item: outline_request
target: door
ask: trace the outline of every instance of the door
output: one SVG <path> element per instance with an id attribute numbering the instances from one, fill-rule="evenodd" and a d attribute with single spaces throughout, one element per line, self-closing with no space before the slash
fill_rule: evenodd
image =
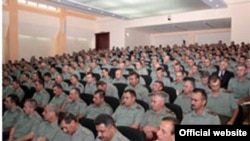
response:
<path id="1" fill-rule="evenodd" d="M 104 32 L 106 33 L 97 33 L 95 34 L 96 40 L 96 48 L 97 52 L 99 50 L 109 50 L 109 32 Z"/>

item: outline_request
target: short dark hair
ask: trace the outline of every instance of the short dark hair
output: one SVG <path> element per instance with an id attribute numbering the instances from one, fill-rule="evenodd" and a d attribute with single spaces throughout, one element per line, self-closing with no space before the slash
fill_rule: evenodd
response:
<path id="1" fill-rule="evenodd" d="M 57 83 L 53 85 L 53 89 L 55 87 L 60 89 L 63 90 L 63 88 L 61 84 L 59 83 Z"/>
<path id="2" fill-rule="evenodd" d="M 67 124 L 71 123 L 73 121 L 77 122 L 77 120 L 76 115 L 75 117 L 72 113 L 66 112 L 61 112 L 59 115 L 58 124 L 59 124 L 63 121 Z"/>
<path id="3" fill-rule="evenodd" d="M 74 87 L 70 90 L 75 90 L 77 94 L 81 95 L 80 94 L 80 89 L 76 87 Z"/>
<path id="4" fill-rule="evenodd" d="M 113 117 L 107 114 L 100 114 L 95 118 L 94 123 L 96 125 L 104 124 L 106 127 L 109 126 L 114 126 L 115 128 L 115 122 L 113 118 L 111 118 Z"/>
<path id="5" fill-rule="evenodd" d="M 207 94 L 205 90 L 201 88 L 195 88 L 193 91 L 193 93 L 201 93 L 203 100 L 204 98 L 207 102 Z"/>
<path id="6" fill-rule="evenodd" d="M 163 88 L 164 87 L 164 83 L 160 80 L 156 80 L 156 81 L 153 82 L 155 83 L 159 83 L 162 87 Z"/>
<path id="7" fill-rule="evenodd" d="M 11 102 L 17 104 L 15 105 L 19 105 L 19 97 L 18 96 L 14 94 L 11 94 L 6 97 L 9 97 Z"/>
<path id="8" fill-rule="evenodd" d="M 104 98 L 106 94 L 105 91 L 99 89 L 95 91 L 94 94 L 94 95 L 98 94 L 101 98 Z"/>
<path id="9" fill-rule="evenodd" d="M 29 102 L 29 107 L 35 109 L 37 108 L 37 101 L 35 99 L 29 98 L 30 99 L 26 99 L 25 101 L 26 102 L 24 103 Z"/>
<path id="10" fill-rule="evenodd" d="M 175 125 L 179 125 L 180 123 L 180 122 L 177 118 L 168 116 L 169 117 L 164 117 L 163 116 L 162 121 L 170 121 L 173 125 L 173 129 L 171 131 L 172 136 L 174 133 L 175 135 Z"/>
<path id="11" fill-rule="evenodd" d="M 97 81 L 96 84 L 97 88 L 99 86 L 102 86 L 108 84 L 104 81 L 100 80 L 101 81 Z"/>
<path id="12" fill-rule="evenodd" d="M 137 76 L 135 77 L 139 79 L 139 77 L 140 77 L 138 73 L 134 71 L 131 71 L 129 74 L 129 76 L 133 76 L 131 75 Z"/>
<path id="13" fill-rule="evenodd" d="M 136 92 L 132 89 L 128 89 L 123 92 L 124 93 L 128 93 L 126 92 L 130 93 L 130 95 L 136 98 Z"/>

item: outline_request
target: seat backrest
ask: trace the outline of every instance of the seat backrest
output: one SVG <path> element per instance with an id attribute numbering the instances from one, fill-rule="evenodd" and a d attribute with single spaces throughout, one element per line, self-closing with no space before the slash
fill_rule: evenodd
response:
<path id="1" fill-rule="evenodd" d="M 112 108 L 114 112 L 119 105 L 120 105 L 120 102 L 117 98 L 109 96 L 105 96 L 105 102 L 108 103 Z"/>
<path id="2" fill-rule="evenodd" d="M 145 81 L 146 85 L 150 86 L 151 82 L 152 82 L 152 78 L 148 75 L 140 75 Z"/>
<path id="3" fill-rule="evenodd" d="M 243 114 L 243 110 L 241 105 L 238 105 L 239 109 L 239 112 L 234 122 L 234 125 L 242 125 L 244 120 Z"/>
<path id="4" fill-rule="evenodd" d="M 97 73 L 93 73 L 94 77 L 95 77 L 96 81 L 99 81 L 101 77 L 101 75 Z"/>
<path id="5" fill-rule="evenodd" d="M 49 102 L 54 96 L 54 94 L 53 89 L 48 88 L 44 89 L 50 94 L 50 99 Z"/>
<path id="6" fill-rule="evenodd" d="M 146 140 L 144 132 L 141 131 L 137 129 L 126 126 L 118 126 L 117 128 L 119 132 L 129 139 L 131 141 L 144 141 Z"/>
<path id="7" fill-rule="evenodd" d="M 163 89 L 163 91 L 167 93 L 168 95 L 169 93 L 169 99 L 170 103 L 174 103 L 174 102 L 177 97 L 176 91 L 175 88 L 171 87 L 164 86 Z"/>
<path id="8" fill-rule="evenodd" d="M 142 106 L 144 108 L 145 112 L 149 109 L 149 107 L 148 103 L 145 102 L 141 100 L 137 99 L 136 98 L 136 102 Z"/>
<path id="9" fill-rule="evenodd" d="M 118 68 L 111 68 L 109 72 L 109 75 L 112 79 L 115 78 L 115 73 Z"/>
<path id="10" fill-rule="evenodd" d="M 97 136 L 97 131 L 95 127 L 94 120 L 93 119 L 85 118 L 81 118 L 80 120 L 79 118 L 79 123 L 83 126 L 87 128 L 91 131 L 92 131 L 95 137 Z"/>
<path id="11" fill-rule="evenodd" d="M 80 98 L 85 101 L 87 105 L 91 105 L 89 104 L 93 103 L 93 95 L 91 94 L 82 93 L 84 94 L 80 94 Z"/>
<path id="12" fill-rule="evenodd" d="M 125 89 L 128 85 L 123 83 L 113 83 L 113 85 L 117 88 L 118 92 L 119 98 L 121 98 Z"/>
<path id="13" fill-rule="evenodd" d="M 183 117 L 183 112 L 180 106 L 176 104 L 170 103 L 165 103 L 165 106 L 171 110 L 175 113 L 176 117 L 179 121 L 180 123 L 182 121 Z"/>

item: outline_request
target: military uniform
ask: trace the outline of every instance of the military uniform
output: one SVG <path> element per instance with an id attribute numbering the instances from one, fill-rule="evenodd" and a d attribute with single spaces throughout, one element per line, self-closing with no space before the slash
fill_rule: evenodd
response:
<path id="1" fill-rule="evenodd" d="M 107 83 L 107 88 L 105 92 L 107 97 L 108 96 L 114 97 L 118 99 L 119 99 L 118 92 L 117 88 L 112 84 Z"/>
<path id="2" fill-rule="evenodd" d="M 84 115 L 85 118 L 95 119 L 99 114 L 104 113 L 111 115 L 113 112 L 113 110 L 111 106 L 105 102 L 101 104 L 102 105 L 97 106 L 94 104 L 89 105 L 86 109 L 86 111 Z"/>
<path id="3" fill-rule="evenodd" d="M 60 107 L 62 106 L 64 102 L 68 97 L 65 93 L 62 93 L 62 94 L 58 96 L 54 96 L 51 100 L 50 103 L 56 104 L 59 108 Z"/>
<path id="4" fill-rule="evenodd" d="M 130 89 L 134 90 L 136 93 L 136 99 L 142 100 L 146 102 L 148 102 L 149 96 L 148 97 L 149 92 L 147 88 L 141 84 L 138 84 L 134 87 L 133 87 L 130 85 L 125 88 L 125 90 Z"/>
<path id="5" fill-rule="evenodd" d="M 123 135 L 117 130 L 116 134 L 115 134 L 111 140 L 112 141 L 130 141 L 128 138 Z M 97 136 L 96 141 L 101 141 Z"/>
<path id="6" fill-rule="evenodd" d="M 82 85 L 79 81 L 76 85 L 71 85 L 69 86 L 69 90 L 71 90 L 71 89 L 76 87 L 77 88 L 79 89 L 81 94 L 84 92 L 84 88 L 83 83 Z"/>
<path id="7" fill-rule="evenodd" d="M 18 106 L 15 107 L 15 108 L 8 110 L 5 111 L 3 117 L 3 128 L 6 128 L 13 127 L 17 121 L 19 117 L 23 114 L 23 110 Z"/>
<path id="8" fill-rule="evenodd" d="M 8 86 L 3 86 L 3 98 L 7 97 L 9 95 L 14 93 L 14 90 L 12 86 L 10 85 Z"/>
<path id="9" fill-rule="evenodd" d="M 85 111 L 87 107 L 87 105 L 82 99 L 78 99 L 78 100 L 71 103 L 66 104 L 65 109 L 64 107 L 64 112 L 69 112 L 73 114 L 75 116 L 80 115 L 78 114 L 84 115 Z"/>
<path id="10" fill-rule="evenodd" d="M 184 81 L 179 83 L 175 81 L 173 82 L 172 82 L 170 86 L 174 88 L 175 88 L 176 91 L 181 90 L 183 89 L 184 85 Z"/>
<path id="11" fill-rule="evenodd" d="M 51 79 L 50 81 L 46 82 L 44 82 L 44 88 L 48 89 L 52 89 L 53 87 L 53 83 Z"/>
<path id="12" fill-rule="evenodd" d="M 44 89 L 38 92 L 35 92 L 32 98 L 36 100 L 38 105 L 41 106 L 45 106 L 47 103 L 48 105 L 48 103 L 50 99 L 50 94 Z"/>
<path id="13" fill-rule="evenodd" d="M 17 88 L 19 89 L 14 89 L 14 94 L 18 96 L 20 103 L 22 101 L 25 94 L 22 88 Z"/>
<path id="14" fill-rule="evenodd" d="M 200 82 L 196 82 L 195 84 L 196 88 L 200 88 L 205 90 L 207 94 L 210 94 L 211 90 L 208 86 L 209 85 L 205 85 Z"/>
<path id="15" fill-rule="evenodd" d="M 220 91 L 218 97 L 213 97 L 213 95 L 212 94 L 208 95 L 208 98 L 206 107 L 214 112 L 219 115 L 219 117 L 224 117 L 225 116 L 229 118 L 223 118 L 225 120 L 223 120 L 220 118 L 222 124 L 226 124 L 229 119 L 231 119 L 233 112 L 233 110 L 238 108 L 238 105 L 232 94 L 230 94 L 223 92 L 223 89 L 220 89 Z"/>
<path id="16" fill-rule="evenodd" d="M 124 77 L 119 78 L 121 79 L 114 78 L 112 82 L 114 84 L 115 83 L 119 83 L 128 84 L 127 78 L 126 80 Z"/>
<path id="17" fill-rule="evenodd" d="M 221 123 L 219 118 L 218 115 L 215 114 L 209 110 L 205 108 L 202 113 L 201 115 L 197 115 L 195 112 L 195 111 L 190 112 L 185 116 L 184 117 L 182 121 L 181 122 L 182 125 L 220 125 Z"/>
<path id="18" fill-rule="evenodd" d="M 94 134 L 88 129 L 84 127 L 79 124 L 78 123 L 78 127 L 77 130 L 73 133 L 75 134 L 66 136 L 65 135 L 58 137 L 57 141 L 95 141 Z"/>
<path id="19" fill-rule="evenodd" d="M 40 123 L 37 129 L 33 131 L 35 134 L 35 139 L 37 139 L 39 137 L 45 137 L 50 141 L 57 141 L 55 137 L 56 137 L 57 133 L 58 135 L 60 131 L 61 133 L 61 130 L 58 125 L 57 121 L 52 123 L 46 122 L 48 121 L 44 121 Z"/>
<path id="20" fill-rule="evenodd" d="M 35 111 L 35 113 L 34 111 L 31 115 L 21 114 L 23 115 L 19 117 L 18 120 L 14 126 L 15 129 L 14 138 L 15 139 L 22 137 L 29 133 L 34 125 L 39 125 L 42 120 L 41 116 Z"/>
<path id="21" fill-rule="evenodd" d="M 180 94 L 180 96 L 179 94 L 174 102 L 174 104 L 176 104 L 180 106 L 183 112 L 183 114 L 190 113 L 188 112 L 192 111 L 191 106 L 191 97 L 190 97 L 185 94 Z"/>
<path id="22" fill-rule="evenodd" d="M 140 124 L 143 119 L 145 113 L 144 112 L 144 108 L 140 105 L 136 103 L 130 107 L 128 107 L 124 105 L 122 105 L 118 106 L 118 107 L 112 116 L 113 116 L 113 117 L 116 122 L 115 121 L 116 126 L 129 126 L 135 123 L 136 123 Z"/>
<path id="23" fill-rule="evenodd" d="M 234 98 L 238 100 L 244 98 L 248 97 L 250 93 L 250 80 L 249 80 L 246 78 L 242 80 L 240 80 L 236 78 L 232 78 L 229 80 L 228 89 L 229 90 L 233 91 Z"/>
<path id="24" fill-rule="evenodd" d="M 93 83 L 86 83 L 84 91 L 84 93 L 91 94 L 92 94 L 97 90 L 95 82 L 91 82 Z"/>
<path id="25" fill-rule="evenodd" d="M 69 87 L 68 83 L 67 83 L 63 81 L 60 83 L 64 91 L 69 91 L 70 90 Z"/>
<path id="26" fill-rule="evenodd" d="M 99 79 L 107 83 L 112 84 L 113 79 L 110 77 L 105 78 L 101 77 L 103 78 Z"/>
<path id="27" fill-rule="evenodd" d="M 152 126 L 158 128 L 162 119 L 162 118 L 170 116 L 171 117 L 176 117 L 176 115 L 169 109 L 165 107 L 164 107 L 160 113 L 156 113 L 156 112 L 152 110 L 148 110 L 145 115 L 143 120 L 141 124 L 141 126 L 145 126 L 147 125 Z"/>

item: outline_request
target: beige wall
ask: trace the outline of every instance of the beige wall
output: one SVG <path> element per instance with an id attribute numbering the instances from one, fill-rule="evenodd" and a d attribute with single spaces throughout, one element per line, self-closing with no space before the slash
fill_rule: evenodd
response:
<path id="1" fill-rule="evenodd" d="M 130 42 L 125 36 L 126 36 L 125 32 L 127 28 L 131 28 L 143 26 L 157 25 L 166 24 L 177 23 L 191 21 L 210 20 L 214 19 L 227 18 L 232 18 L 232 27 L 230 30 L 230 41 L 236 41 L 237 44 L 243 41 L 249 43 L 250 41 L 249 35 L 250 33 L 250 16 L 249 7 L 250 1 L 246 1 L 236 4 L 235 0 L 229 4 L 231 5 L 226 8 L 220 9 L 213 9 L 182 13 L 172 15 L 172 20 L 170 21 L 167 20 L 167 15 L 139 19 L 128 21 L 124 21 L 112 19 L 113 18 L 107 19 L 97 19 L 98 24 L 97 31 L 109 31 L 111 38 L 111 46 L 123 46 Z M 184 34 L 188 36 L 187 43 L 193 43 L 197 42 L 196 35 L 188 34 Z M 206 33 L 211 34 L 207 30 L 204 34 Z M 175 33 L 167 33 L 170 34 L 177 34 Z M 130 36 L 134 36 L 131 33 Z M 137 37 L 140 41 L 140 37 Z"/>

